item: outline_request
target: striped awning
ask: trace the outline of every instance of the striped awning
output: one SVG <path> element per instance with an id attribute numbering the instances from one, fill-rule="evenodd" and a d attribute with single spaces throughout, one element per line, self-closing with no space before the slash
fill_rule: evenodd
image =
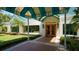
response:
<path id="1" fill-rule="evenodd" d="M 60 13 L 60 9 L 64 10 L 62 9 L 64 8 L 54 7 L 6 7 L 6 11 L 13 13 L 15 13 L 23 17 L 26 17 L 26 14 L 28 10 L 31 14 L 31 17 L 34 18 L 47 16 L 52 16 Z"/>

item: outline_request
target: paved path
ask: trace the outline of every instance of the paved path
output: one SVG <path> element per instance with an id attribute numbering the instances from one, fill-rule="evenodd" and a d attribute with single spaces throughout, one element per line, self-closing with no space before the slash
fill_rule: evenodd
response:
<path id="1" fill-rule="evenodd" d="M 29 41 L 19 44 L 8 49 L 5 50 L 7 51 L 59 51 L 59 50 L 56 45 L 56 44 L 49 42 L 51 41 L 51 37 L 49 38 L 46 37 L 42 38 L 38 40 Z"/>

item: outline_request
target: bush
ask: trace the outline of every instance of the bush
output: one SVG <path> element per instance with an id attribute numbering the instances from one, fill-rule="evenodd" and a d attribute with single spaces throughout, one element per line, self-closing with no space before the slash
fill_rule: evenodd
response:
<path id="1" fill-rule="evenodd" d="M 34 35 L 36 36 L 32 36 L 31 35 L 30 40 L 32 40 L 36 38 L 42 36 L 40 35 Z"/>
<path id="2" fill-rule="evenodd" d="M 11 46 L 15 45 L 19 43 L 27 40 L 27 37 L 21 37 L 23 38 L 19 38 L 7 41 L 1 42 L 0 43 L 0 50 L 4 49 Z"/>
<path id="3" fill-rule="evenodd" d="M 66 40 L 67 45 L 67 49 L 74 51 L 79 50 L 79 40 L 76 40 L 72 37 L 67 37 Z M 64 44 L 64 37 L 62 37 L 60 38 L 61 42 L 59 43 Z"/>

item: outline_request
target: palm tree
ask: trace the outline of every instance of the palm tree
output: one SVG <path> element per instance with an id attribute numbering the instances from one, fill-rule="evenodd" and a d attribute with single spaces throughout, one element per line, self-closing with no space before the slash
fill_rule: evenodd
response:
<path id="1" fill-rule="evenodd" d="M 23 24 L 24 26 L 23 20 L 22 22 L 20 18 L 14 18 L 10 21 L 14 26 L 18 26 L 19 27 L 19 31 L 20 33 L 23 32 Z"/>
<path id="2" fill-rule="evenodd" d="M 5 10 L 7 8 L 5 7 L 0 7 L 0 10 Z"/>
<path id="3" fill-rule="evenodd" d="M 23 25 L 23 23 L 20 19 L 16 18 L 15 18 L 10 21 L 10 22 L 16 26 Z"/>
<path id="4" fill-rule="evenodd" d="M 74 10 L 75 14 L 72 19 L 71 22 L 73 26 L 75 32 L 76 31 L 79 29 L 79 8 L 78 8 Z"/>
<path id="5" fill-rule="evenodd" d="M 4 23 L 9 21 L 10 19 L 11 18 L 6 15 L 1 13 L 0 14 L 0 32 L 1 32 L 3 28 L 4 30 Z"/>

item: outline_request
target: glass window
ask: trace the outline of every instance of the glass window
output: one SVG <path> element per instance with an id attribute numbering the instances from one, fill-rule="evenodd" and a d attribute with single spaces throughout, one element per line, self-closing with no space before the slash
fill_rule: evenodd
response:
<path id="1" fill-rule="evenodd" d="M 66 24 L 66 34 L 71 35 L 77 35 L 77 32 L 72 29 L 74 29 L 72 25 L 73 24 Z M 64 23 L 63 25 L 63 35 L 64 33 Z"/>
<path id="2" fill-rule="evenodd" d="M 39 26 L 37 25 L 33 26 L 29 26 L 29 32 L 39 32 Z M 27 32 L 28 30 L 28 26 L 24 26 L 24 32 Z"/>
<path id="3" fill-rule="evenodd" d="M 12 32 L 19 32 L 19 27 L 17 26 L 15 27 L 10 27 L 12 28 Z"/>

